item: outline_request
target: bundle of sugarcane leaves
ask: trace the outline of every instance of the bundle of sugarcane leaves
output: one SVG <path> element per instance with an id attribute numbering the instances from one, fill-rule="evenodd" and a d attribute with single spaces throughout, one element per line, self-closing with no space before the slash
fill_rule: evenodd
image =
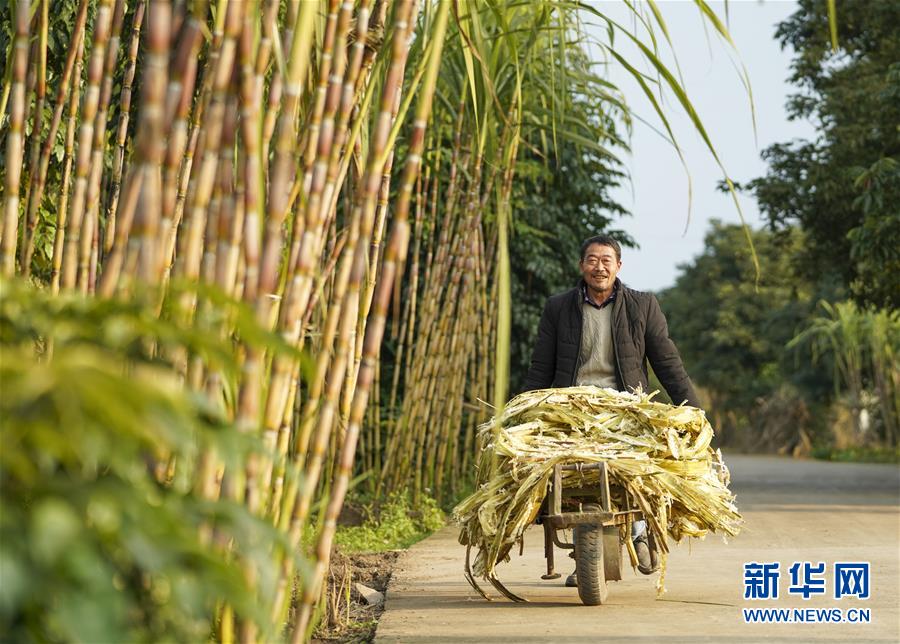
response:
<path id="1" fill-rule="evenodd" d="M 455 507 L 453 515 L 461 527 L 459 542 L 467 546 L 466 579 L 484 598 L 489 599 L 474 578 L 487 579 L 502 595 L 517 601 L 525 601 L 500 584 L 495 568 L 499 561 L 508 561 L 512 546 L 521 545 L 525 529 L 536 520 L 556 464 L 606 462 L 611 486 L 618 494 L 612 494 L 613 510 L 641 509 L 661 555 L 661 573 L 657 582 L 658 593 L 663 593 L 668 536 L 678 542 L 684 537 L 703 537 L 710 531 L 733 537 L 740 531 L 742 520 L 728 487 L 729 475 L 718 450 L 710 449 L 713 430 L 702 410 L 688 406 L 674 406 L 651 400 L 655 394 L 627 393 L 590 386 L 529 391 L 513 398 L 499 415 L 479 427 L 479 453 L 475 492 Z M 597 485 L 600 473 L 596 470 L 562 471 L 562 488 Z M 638 562 L 631 539 L 624 539 L 633 566 Z M 622 527 L 622 535 L 630 533 L 630 514 L 628 523 Z M 477 551 L 473 564 L 470 556 L 473 548 Z"/>

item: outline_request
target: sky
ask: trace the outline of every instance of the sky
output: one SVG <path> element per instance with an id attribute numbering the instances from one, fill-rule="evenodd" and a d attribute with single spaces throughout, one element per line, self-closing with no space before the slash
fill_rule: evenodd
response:
<path id="1" fill-rule="evenodd" d="M 689 95 L 730 177 L 740 183 L 764 174 L 767 168 L 759 153 L 773 143 L 798 138 L 813 138 L 813 127 L 806 121 L 788 121 L 785 109 L 786 97 L 795 90 L 787 83 L 792 50 L 782 51 L 774 36 L 776 25 L 796 10 L 797 3 L 784 0 L 730 0 L 728 28 L 737 48 L 737 54 L 708 27 L 708 38 L 699 11 L 691 0 L 661 0 L 657 1 L 669 29 Z M 633 180 L 612 194 L 633 216 L 616 220 L 612 227 L 626 230 L 640 245 L 640 249 L 623 249 L 621 279 L 634 289 L 658 291 L 674 284 L 680 265 L 701 254 L 711 218 L 736 223 L 741 220 L 731 197 L 715 188 L 724 175 L 677 101 L 670 95 L 664 107 L 684 155 L 694 190 L 689 220 L 688 176 L 673 147 L 648 126 L 635 121 L 630 152 L 622 157 Z M 621 88 L 634 112 L 658 128 L 661 123 L 637 84 L 624 69 L 611 65 L 607 76 Z M 619 23 L 631 27 L 630 13 L 622 1 L 588 0 Z M 763 224 L 754 197 L 739 194 L 739 201 L 747 223 L 758 228 Z M 755 141 L 749 98 L 732 59 L 743 62 L 749 76 L 756 112 L 757 132 Z M 618 37 L 616 49 L 634 61 L 639 54 Z M 710 1 L 710 5 L 724 21 L 724 2 Z M 674 58 L 665 50 L 663 60 L 674 70 Z M 597 38 L 604 41 L 605 33 L 592 27 Z M 640 68 L 649 72 L 648 63 Z"/>

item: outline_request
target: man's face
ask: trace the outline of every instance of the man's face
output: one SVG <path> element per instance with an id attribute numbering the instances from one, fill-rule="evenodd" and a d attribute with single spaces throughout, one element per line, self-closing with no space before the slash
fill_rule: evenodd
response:
<path id="1" fill-rule="evenodd" d="M 622 263 L 617 259 L 615 251 L 612 247 L 598 244 L 591 244 L 587 249 L 579 265 L 584 279 L 590 290 L 599 293 L 612 289 L 614 283 Z"/>

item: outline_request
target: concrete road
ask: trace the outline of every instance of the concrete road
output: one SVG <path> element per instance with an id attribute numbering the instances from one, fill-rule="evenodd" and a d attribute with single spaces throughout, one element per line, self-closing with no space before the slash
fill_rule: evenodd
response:
<path id="1" fill-rule="evenodd" d="M 610 583 L 609 603 L 599 607 L 581 606 L 575 589 L 564 588 L 563 580 L 541 581 L 544 565 L 541 530 L 532 528 L 525 536 L 525 553 L 498 567 L 499 577 L 512 591 L 528 598 L 530 603 L 514 603 L 498 596 L 494 602 L 485 601 L 470 588 L 463 576 L 464 548 L 456 542 L 457 529 L 446 528 L 402 554 L 388 589 L 386 607 L 376 633 L 377 642 L 556 642 L 593 640 L 639 642 L 746 642 L 769 641 L 900 642 L 900 468 L 892 465 L 847 464 L 725 454 L 738 504 L 747 522 L 743 533 L 726 545 L 716 535 L 672 547 L 666 579 L 667 594 L 656 599 L 655 576 L 647 577 L 626 569 L 622 581 Z M 868 623 L 745 623 L 743 609 L 776 608 L 801 609 L 805 620 L 809 609 L 839 608 L 846 619 L 850 609 L 868 610 Z M 836 562 L 870 562 L 870 597 L 864 601 L 856 597 L 834 598 L 833 570 Z M 775 600 L 745 600 L 744 563 L 779 563 L 779 596 Z M 805 599 L 789 592 L 793 562 L 825 562 L 825 593 Z M 557 568 L 570 573 L 572 561 L 557 549 Z M 864 612 L 853 614 L 864 621 Z"/>

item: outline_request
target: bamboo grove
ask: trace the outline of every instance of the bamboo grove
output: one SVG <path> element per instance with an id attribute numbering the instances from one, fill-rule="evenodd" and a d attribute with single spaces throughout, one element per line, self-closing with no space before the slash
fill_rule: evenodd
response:
<path id="1" fill-rule="evenodd" d="M 564 139 L 614 159 L 613 148 L 625 148 L 612 123 L 630 117 L 619 90 L 589 70 L 581 12 L 592 12 L 604 26 L 640 43 L 636 36 L 586 5 L 550 0 L 528 3 L 433 0 L 66 0 L 18 0 L 8 3 L 10 37 L 0 108 L 4 151 L 0 264 L 4 281 L 29 280 L 46 296 L 124 302 L 150 294 L 150 313 L 166 323 L 230 342 L 238 368 L 230 371 L 191 348 L 147 338 L 142 347 L 240 433 L 260 444 L 237 465 L 209 445 L 193 461 L 160 454 L 152 466 L 160 483 L 186 474 L 200 499 L 229 499 L 274 528 L 279 536 L 268 555 L 278 574 L 262 579 L 252 562 L 210 524 L 203 529 L 205 543 L 238 560 L 247 587 L 265 597 L 264 609 L 253 612 L 220 601 L 211 609 L 209 628 L 222 641 L 309 637 L 327 573 L 337 519 L 355 471 L 376 498 L 400 489 L 450 500 L 473 469 L 474 429 L 508 398 L 511 197 L 521 156 L 550 160 L 554 146 Z M 597 109 L 590 123 L 566 122 L 566 110 L 574 95 L 587 96 Z M 642 55 L 687 108 L 687 96 L 656 55 L 655 41 Z M 645 28 L 666 30 L 655 5 L 635 12 Z M 701 12 L 727 38 L 724 28 L 700 1 Z M 627 63 L 609 41 L 604 46 L 609 59 Z M 630 67 L 645 89 L 653 80 Z"/>

